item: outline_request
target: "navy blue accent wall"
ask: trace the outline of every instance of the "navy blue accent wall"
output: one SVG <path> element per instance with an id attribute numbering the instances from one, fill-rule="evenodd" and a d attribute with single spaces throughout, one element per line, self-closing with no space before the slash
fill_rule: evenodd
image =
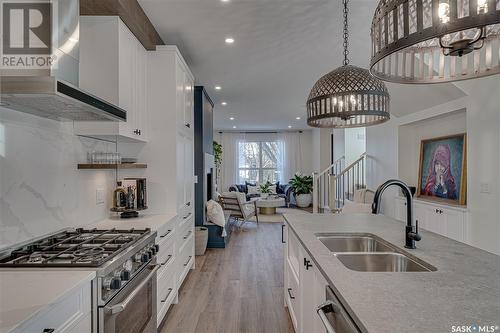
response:
<path id="1" fill-rule="evenodd" d="M 205 159 L 205 153 L 212 154 L 213 156 L 213 111 L 214 105 L 203 86 L 196 86 L 194 92 L 194 170 L 199 182 L 195 186 L 195 224 L 200 227 L 204 222 L 205 206 L 206 198 L 204 198 L 204 178 L 206 177 L 204 161 Z"/>

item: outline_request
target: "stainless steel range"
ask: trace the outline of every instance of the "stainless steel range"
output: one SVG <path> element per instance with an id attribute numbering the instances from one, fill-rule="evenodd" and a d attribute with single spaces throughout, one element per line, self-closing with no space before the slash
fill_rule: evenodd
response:
<path id="1" fill-rule="evenodd" d="M 140 230 L 135 229 L 121 230 L 76 229 L 62 231 L 23 245 L 0 256 L 0 267 L 19 268 L 50 268 L 95 269 L 97 277 L 93 282 L 93 314 L 94 330 L 100 333 L 127 332 L 134 333 L 145 332 L 156 332 L 156 272 L 158 268 L 156 264 L 156 254 L 160 248 L 155 243 L 156 232 L 152 233 L 150 229 Z"/>

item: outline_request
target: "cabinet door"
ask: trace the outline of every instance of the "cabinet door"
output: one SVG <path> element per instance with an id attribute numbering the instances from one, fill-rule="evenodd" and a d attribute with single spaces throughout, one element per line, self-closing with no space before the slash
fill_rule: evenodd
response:
<path id="1" fill-rule="evenodd" d="M 184 216 L 185 192 L 185 180 L 184 182 L 186 171 L 184 167 L 185 159 L 184 155 L 185 153 L 185 137 L 181 134 L 177 134 L 177 144 L 176 142 L 177 147 L 176 152 L 177 150 L 177 158 L 176 162 L 177 166 L 176 184 L 177 192 L 177 212 L 180 216 Z"/>
<path id="2" fill-rule="evenodd" d="M 136 129 L 133 133 L 140 137 L 140 139 L 146 141 L 147 139 L 147 118 L 146 95 L 146 87 L 147 81 L 146 77 L 147 65 L 147 58 L 146 51 L 140 42 L 136 41 L 136 74 L 137 78 L 136 83 L 136 89 L 135 125 Z"/>
<path id="3" fill-rule="evenodd" d="M 327 285 L 326 281 L 316 267 L 314 263 L 304 249 L 301 246 L 300 250 L 302 259 L 300 274 L 300 294 L 301 306 L 300 325 L 301 327 L 299 331 L 305 333 L 318 333 L 326 331 L 316 311 L 317 307 L 326 301 L 326 293 L 325 289 Z"/>
<path id="4" fill-rule="evenodd" d="M 193 207 L 194 177 L 194 143 L 192 138 L 185 136 L 183 142 L 184 140 L 184 196 L 185 194 L 184 201 L 185 203 L 189 203 L 190 207 Z"/>
<path id="5" fill-rule="evenodd" d="M 135 117 L 135 98 L 136 60 L 136 45 L 134 41 L 135 38 L 125 25 L 120 20 L 119 25 L 119 78 L 119 106 L 127 111 L 127 122 L 120 122 L 120 130 L 127 136 L 133 136 Z"/>
<path id="6" fill-rule="evenodd" d="M 441 209 L 442 213 L 440 212 L 443 216 L 443 220 L 444 226 L 446 230 L 444 235 L 450 238 L 462 242 L 468 242 L 467 232 L 466 217 L 464 212 L 459 211 L 451 209 L 445 209 Z"/>
<path id="7" fill-rule="evenodd" d="M 193 116 L 194 110 L 194 84 L 190 77 L 185 73 L 184 98 L 184 124 L 190 133 L 194 132 Z"/>
<path id="8" fill-rule="evenodd" d="M 185 101 L 186 103 L 185 94 L 185 84 L 186 76 L 183 66 L 177 58 L 176 63 L 176 115 L 178 128 L 183 130 L 186 124 L 185 119 Z"/>

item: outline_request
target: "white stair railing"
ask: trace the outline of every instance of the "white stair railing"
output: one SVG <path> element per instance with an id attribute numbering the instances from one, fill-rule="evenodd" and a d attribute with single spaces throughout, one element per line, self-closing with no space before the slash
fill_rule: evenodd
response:
<path id="1" fill-rule="evenodd" d="M 342 165 L 338 169 L 337 161 L 321 173 L 313 173 L 313 212 L 318 213 L 336 211 L 340 210 L 344 205 L 346 199 L 352 200 L 354 196 L 354 192 L 358 189 L 366 188 L 366 160 L 367 156 L 365 152 L 356 160 L 346 167 Z M 341 163 L 345 164 L 345 160 Z"/>
<path id="2" fill-rule="evenodd" d="M 330 175 L 340 173 L 344 169 L 345 163 L 345 156 L 342 156 L 321 172 L 318 173 L 316 172 L 313 173 L 313 212 L 318 213 L 322 209 L 327 209 L 329 203 L 328 199 L 330 190 Z"/>

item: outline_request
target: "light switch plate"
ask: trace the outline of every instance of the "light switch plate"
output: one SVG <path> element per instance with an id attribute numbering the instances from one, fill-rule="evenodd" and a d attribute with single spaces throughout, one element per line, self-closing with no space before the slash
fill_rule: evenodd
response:
<path id="1" fill-rule="evenodd" d="M 194 183 L 197 184 L 198 182 L 198 176 L 194 176 Z"/>
<path id="2" fill-rule="evenodd" d="M 482 193 L 489 194 L 490 192 L 490 188 L 489 183 L 480 183 L 480 192 Z"/>
<path id="3" fill-rule="evenodd" d="M 100 188 L 96 189 L 96 205 L 103 204 L 104 204 L 105 199 L 104 201 L 105 192 L 103 188 Z"/>

